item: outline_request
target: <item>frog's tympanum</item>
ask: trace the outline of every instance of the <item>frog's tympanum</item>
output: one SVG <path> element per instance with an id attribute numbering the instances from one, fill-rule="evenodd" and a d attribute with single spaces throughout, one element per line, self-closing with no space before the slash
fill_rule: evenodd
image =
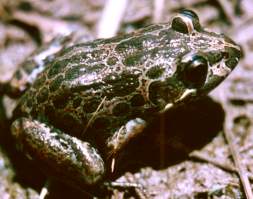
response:
<path id="1" fill-rule="evenodd" d="M 170 108 L 206 94 L 224 80 L 237 64 L 241 55 L 240 47 L 226 36 L 207 31 L 201 27 L 198 17 L 193 11 L 184 10 L 173 18 L 170 23 L 152 25 L 132 33 L 108 39 L 100 39 L 64 48 L 56 53 L 47 60 L 45 66 L 40 63 L 33 70 L 29 67 L 21 68 L 11 81 L 21 84 L 23 93 L 14 112 L 14 121 L 12 125 L 12 133 L 20 149 L 31 159 L 37 162 L 48 174 L 77 187 L 84 187 L 97 185 L 104 180 L 106 174 L 112 170 L 117 155 L 128 142 L 142 132 L 145 127 L 150 120 Z M 10 83 L 6 92 L 15 90 Z M 28 80 L 25 84 L 23 76 Z"/>

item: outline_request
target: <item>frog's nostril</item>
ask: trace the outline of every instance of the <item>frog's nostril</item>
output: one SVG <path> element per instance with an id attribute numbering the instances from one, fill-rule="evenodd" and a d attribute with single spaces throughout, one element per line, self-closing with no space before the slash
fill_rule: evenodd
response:
<path id="1" fill-rule="evenodd" d="M 225 52 L 223 52 L 223 59 L 224 57 L 226 61 L 225 61 L 227 68 L 228 66 L 231 70 L 232 69 L 238 64 L 239 60 L 242 56 L 242 51 L 241 47 L 236 44 L 233 40 L 228 37 L 224 35 L 221 36 L 224 38 L 225 50 Z"/>

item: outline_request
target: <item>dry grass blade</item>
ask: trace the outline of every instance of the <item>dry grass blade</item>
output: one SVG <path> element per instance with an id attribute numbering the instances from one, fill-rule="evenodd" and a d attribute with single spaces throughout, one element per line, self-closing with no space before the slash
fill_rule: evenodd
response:
<path id="1" fill-rule="evenodd" d="M 126 9 L 127 3 L 128 5 L 128 0 L 119 0 L 121 1 L 115 0 L 108 0 L 105 6 L 101 17 L 97 27 L 97 38 L 107 38 L 115 36 L 118 31 L 120 27 L 121 22 Z"/>
<path id="2" fill-rule="evenodd" d="M 161 22 L 164 15 L 164 10 L 165 0 L 155 0 L 153 6 L 154 6 L 153 15 L 153 23 L 157 23 Z"/>
<path id="3" fill-rule="evenodd" d="M 232 172 L 238 173 L 238 170 L 232 165 L 226 163 L 219 160 L 213 159 L 215 158 L 210 158 L 210 157 L 198 151 L 193 151 L 190 155 L 189 154 L 190 158 L 192 158 L 212 164 L 222 169 L 227 171 Z M 253 181 L 253 175 L 249 173 L 248 174 L 248 178 L 252 181 Z"/>
<path id="4" fill-rule="evenodd" d="M 90 127 L 91 124 L 94 120 L 98 112 L 103 105 L 106 99 L 106 95 L 101 101 L 97 108 L 88 122 L 84 129 L 82 133 L 82 136 L 84 136 L 84 135 L 89 127 Z"/>
<path id="5" fill-rule="evenodd" d="M 239 176 L 242 183 L 245 194 L 247 199 L 253 199 L 253 195 L 249 180 L 245 166 L 243 166 L 240 156 L 236 149 L 237 148 L 234 143 L 233 140 L 234 140 L 233 138 L 231 125 L 232 125 L 231 119 L 228 115 L 226 118 L 226 120 L 231 120 L 225 122 L 225 128 L 224 133 L 230 149 L 233 159 L 235 163 L 236 168 L 238 171 Z"/>

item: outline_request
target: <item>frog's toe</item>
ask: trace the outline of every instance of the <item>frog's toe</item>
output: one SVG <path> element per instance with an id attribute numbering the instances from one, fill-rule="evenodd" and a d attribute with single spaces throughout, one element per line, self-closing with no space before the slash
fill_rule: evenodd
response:
<path id="1" fill-rule="evenodd" d="M 100 156 L 96 149 L 92 147 L 89 143 L 85 142 L 66 134 L 61 131 L 39 121 L 26 118 L 19 118 L 12 125 L 12 133 L 23 152 L 31 159 L 35 160 L 39 164 L 41 168 L 45 170 L 47 175 L 54 176 L 64 182 L 72 185 L 81 187 L 84 186 L 94 185 L 103 179 L 105 171 L 104 161 Z"/>

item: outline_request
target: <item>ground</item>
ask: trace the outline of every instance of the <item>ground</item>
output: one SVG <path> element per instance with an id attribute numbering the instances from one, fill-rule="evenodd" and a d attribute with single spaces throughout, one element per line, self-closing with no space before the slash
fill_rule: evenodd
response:
<path id="1" fill-rule="evenodd" d="M 253 123 L 253 66 L 251 61 L 253 54 L 253 4 L 251 0 L 238 1 L 218 0 L 153 0 L 129 0 L 127 8 L 123 9 L 124 13 L 118 30 L 118 34 L 131 31 L 154 22 L 163 22 L 168 21 L 179 10 L 183 8 L 192 9 L 198 14 L 202 25 L 213 31 L 222 32 L 228 35 L 242 47 L 244 56 L 238 66 L 226 80 L 208 96 L 185 107 L 180 107 L 167 113 L 156 120 L 140 138 L 130 143 L 118 161 L 115 177 L 116 182 L 127 182 L 140 184 L 142 188 L 126 189 L 112 189 L 111 193 L 103 196 L 103 198 L 220 198 L 251 198 L 247 178 L 251 183 L 253 179 Z M 15 70 L 33 51 L 59 34 L 74 27 L 78 33 L 86 36 L 89 40 L 96 37 L 100 31 L 98 27 L 106 1 L 102 0 L 54 0 L 50 1 L 42 0 L 1 0 L 0 5 L 0 82 L 7 82 Z M 21 154 L 17 152 L 11 139 L 9 129 L 12 110 L 15 105 L 15 101 L 5 96 L 1 97 L 0 116 L 0 188 L 1 198 L 38 198 L 40 192 L 46 181 L 45 175 Z M 75 189 L 59 183 L 54 183 L 50 188 L 48 198 L 84 198 L 89 197 Z M 242 171 L 240 176 L 237 174 L 238 170 Z"/>

